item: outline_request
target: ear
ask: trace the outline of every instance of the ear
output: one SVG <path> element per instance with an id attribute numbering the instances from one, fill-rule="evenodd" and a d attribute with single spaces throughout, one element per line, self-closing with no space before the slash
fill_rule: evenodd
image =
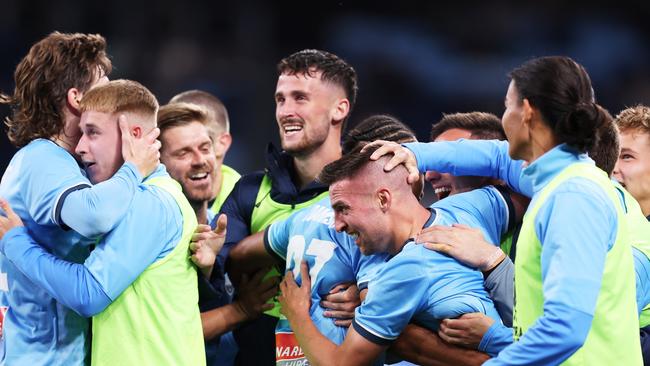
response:
<path id="1" fill-rule="evenodd" d="M 66 105 L 69 111 L 74 115 L 78 117 L 81 115 L 80 110 L 80 102 L 82 97 L 82 93 L 78 89 L 74 88 L 70 88 L 67 93 L 66 98 Z"/>
<path id="2" fill-rule="evenodd" d="M 378 201 L 379 207 L 383 213 L 387 212 L 390 207 L 391 207 L 392 201 L 392 197 L 391 193 L 388 189 L 384 188 L 379 188 L 376 193 L 376 194 Z"/>
<path id="3" fill-rule="evenodd" d="M 224 132 L 215 137 L 214 145 L 215 155 L 222 160 L 231 145 L 232 141 L 232 136 L 228 132 Z"/>
<path id="4" fill-rule="evenodd" d="M 118 125 L 120 124 L 124 124 L 127 128 L 132 137 L 139 138 L 143 136 L 144 132 L 141 126 L 137 125 L 133 125 L 129 122 L 129 118 L 133 118 L 133 116 L 131 115 L 127 116 L 127 114 L 120 114 L 118 117 Z"/>
<path id="5" fill-rule="evenodd" d="M 348 116 L 350 109 L 350 101 L 346 98 L 342 98 L 344 99 L 339 99 L 334 107 L 332 118 L 334 124 L 339 124 Z"/>
<path id="6" fill-rule="evenodd" d="M 522 119 L 523 124 L 529 128 L 530 128 L 533 121 L 536 113 L 536 109 L 532 107 L 532 106 L 528 100 L 529 99 L 523 99 L 522 104 L 523 108 Z"/>

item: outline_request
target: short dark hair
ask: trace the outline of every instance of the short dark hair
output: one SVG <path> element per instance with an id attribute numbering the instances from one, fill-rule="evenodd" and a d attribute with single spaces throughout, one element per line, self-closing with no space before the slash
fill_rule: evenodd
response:
<path id="1" fill-rule="evenodd" d="M 599 128 L 608 128 L 607 123 L 611 122 L 611 117 L 607 111 L 596 104 L 591 81 L 584 67 L 568 57 L 562 56 L 552 56 L 533 59 L 516 68 L 509 74 L 519 95 L 520 100 L 527 99 L 531 105 L 540 111 L 543 120 L 550 128 L 559 143 L 566 143 L 581 152 L 589 151 L 597 144 Z"/>
<path id="2" fill-rule="evenodd" d="M 611 175 L 613 171 L 620 154 L 620 146 L 619 131 L 616 123 L 612 121 L 599 130 L 598 143 L 588 151 L 588 155 L 595 161 L 595 164 L 609 175 Z"/>
<path id="3" fill-rule="evenodd" d="M 348 131 L 343 140 L 342 145 L 342 150 L 343 154 L 348 153 L 354 149 L 360 144 L 366 144 L 378 140 L 382 140 L 398 142 L 413 142 L 417 141 L 416 137 L 414 132 L 402 122 L 393 115 L 373 115 L 365 119 L 359 123 L 353 128 Z"/>
<path id="4" fill-rule="evenodd" d="M 64 127 L 63 109 L 66 104 L 68 89 L 76 88 L 83 93 L 89 89 L 93 82 L 103 75 L 109 75 L 112 69 L 112 64 L 106 53 L 106 41 L 100 34 L 68 34 L 53 32 L 32 46 L 27 54 L 18 64 L 14 73 L 15 87 L 13 95 L 0 94 L 0 104 L 9 104 L 12 110 L 12 116 L 6 119 L 5 123 L 8 127 L 8 138 L 16 147 L 21 147 L 38 138 L 50 138 L 62 132 Z"/>
<path id="5" fill-rule="evenodd" d="M 491 113 L 481 112 L 471 112 L 467 113 L 463 113 L 443 114 L 443 118 L 432 126 L 430 137 L 430 141 L 434 141 L 438 136 L 451 129 L 461 129 L 469 131 L 474 139 L 490 140 L 494 139 L 499 140 L 507 140 L 506 136 L 500 120 L 497 116 Z"/>
<path id="6" fill-rule="evenodd" d="M 181 102 L 195 104 L 205 108 L 209 115 L 210 119 L 213 119 L 218 128 L 228 133 L 230 124 L 228 112 L 223 102 L 217 97 L 210 93 L 196 89 L 194 90 L 189 90 L 175 95 L 169 102 L 169 104 Z"/>
<path id="7" fill-rule="evenodd" d="M 371 162 L 370 155 L 379 148 L 376 146 L 371 146 L 363 152 L 360 152 L 364 145 L 359 145 L 349 153 L 344 155 L 339 159 L 325 166 L 321 172 L 318 179 L 323 184 L 330 185 L 344 179 L 353 177 L 364 167 Z"/>
<path id="8" fill-rule="evenodd" d="M 314 72 L 322 71 L 321 80 L 333 83 L 342 87 L 350 104 L 350 114 L 355 104 L 358 89 L 357 74 L 353 67 L 336 55 L 325 51 L 312 49 L 306 49 L 297 52 L 283 59 L 277 64 L 278 75 L 286 74 L 290 75 L 303 74 L 313 76 Z"/>

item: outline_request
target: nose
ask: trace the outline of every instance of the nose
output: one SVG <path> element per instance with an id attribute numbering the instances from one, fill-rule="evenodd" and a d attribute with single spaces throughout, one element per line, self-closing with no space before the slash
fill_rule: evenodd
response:
<path id="1" fill-rule="evenodd" d="M 295 117 L 295 110 L 294 105 L 290 99 L 288 99 L 276 105 L 276 116 L 279 122 L 286 118 L 290 118 Z"/>
<path id="2" fill-rule="evenodd" d="M 427 171 L 425 174 L 425 180 L 430 183 L 436 182 L 440 180 L 441 178 L 441 174 L 435 171 Z"/>
<path id="3" fill-rule="evenodd" d="M 76 147 L 75 148 L 75 152 L 80 156 L 82 156 L 87 153 L 88 149 L 87 139 L 85 134 L 82 134 L 82 135 Z"/>
<path id="4" fill-rule="evenodd" d="M 612 178 L 613 176 L 616 180 L 621 181 L 620 163 L 620 159 L 618 159 L 612 172 Z"/>
<path id="5" fill-rule="evenodd" d="M 202 166 L 206 164 L 206 159 L 204 155 L 199 151 L 194 151 L 192 154 L 192 160 L 191 162 L 192 166 L 196 166 L 198 167 Z"/>
<path id="6" fill-rule="evenodd" d="M 345 222 L 341 219 L 340 214 L 336 213 L 335 212 L 334 218 L 335 220 L 334 225 L 335 223 L 335 228 L 337 232 L 344 232 L 347 226 Z"/>

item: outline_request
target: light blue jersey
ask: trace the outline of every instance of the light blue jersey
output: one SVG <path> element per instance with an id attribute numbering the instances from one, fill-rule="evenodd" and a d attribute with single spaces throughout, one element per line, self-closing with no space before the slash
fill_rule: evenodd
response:
<path id="1" fill-rule="evenodd" d="M 172 196 L 156 186 L 142 184 L 132 199 L 130 210 L 112 231 L 104 236 L 83 264 L 71 263 L 50 254 L 20 227 L 10 230 L 0 242 L 0 250 L 13 265 L 22 272 L 37 286 L 44 289 L 58 301 L 83 316 L 90 317 L 102 311 L 113 301 L 148 267 L 157 260 L 163 258 L 172 251 L 180 240 L 182 229 L 182 214 Z M 147 178 L 169 177 L 163 166 L 159 165 L 156 171 Z M 152 223 L 159 225 L 154 227 Z"/>
<path id="2" fill-rule="evenodd" d="M 136 169 L 130 164 L 126 164 L 116 173 L 115 178 L 91 189 L 83 189 L 91 187 L 73 156 L 50 140 L 37 139 L 18 151 L 12 159 L 0 182 L 0 196 L 6 199 L 25 224 L 26 230 L 36 240 L 46 244 L 47 251 L 67 261 L 81 263 L 89 254 L 88 244 L 95 242 L 81 236 L 78 232 L 88 237 L 94 237 L 110 229 L 121 219 L 128 208 L 132 196 L 141 179 Z M 56 301 L 51 295 L 28 279 L 4 256 L 0 254 L 0 305 L 5 313 L 0 351 L 2 365 L 83 365 L 89 345 L 87 342 L 88 321 Z M 123 200 L 115 200 L 115 192 L 119 192 Z"/>
<path id="3" fill-rule="evenodd" d="M 500 318 L 484 287 L 482 274 L 441 253 L 429 250 L 421 245 L 416 245 L 411 239 L 399 253 L 389 259 L 370 282 L 366 299 L 356 310 L 353 325 L 356 331 L 371 342 L 385 346 L 396 339 L 410 321 L 431 330 L 437 330 L 441 319 L 454 318 L 466 313 L 481 312 L 500 322 Z M 491 186 L 452 196 L 431 205 L 432 214 L 425 226 L 462 224 L 481 229 L 488 242 L 499 243 L 500 236 L 507 231 L 509 213 L 507 204 L 498 190 Z"/>
<path id="4" fill-rule="evenodd" d="M 351 236 L 337 232 L 334 227 L 334 214 L 328 196 L 318 202 L 289 216 L 286 220 L 273 223 L 265 232 L 265 244 L 267 251 L 286 262 L 286 271 L 293 271 L 296 281 L 300 284 L 300 262 L 305 259 L 309 265 L 312 288 L 310 315 L 315 325 L 323 335 L 336 344 L 342 344 L 348 328 L 336 326 L 331 318 L 323 316 L 324 309 L 318 303 L 337 285 L 344 282 L 356 282 L 360 288 L 365 287 L 379 267 L 384 263 L 387 255 L 363 256 Z M 284 318 L 278 322 L 276 333 L 291 333 L 288 321 Z M 281 353 L 285 350 L 277 350 Z"/>

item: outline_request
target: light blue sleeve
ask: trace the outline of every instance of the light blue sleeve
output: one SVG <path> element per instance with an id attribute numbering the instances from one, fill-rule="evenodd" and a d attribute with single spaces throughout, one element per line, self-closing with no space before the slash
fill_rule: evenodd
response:
<path id="1" fill-rule="evenodd" d="M 5 236 L 2 241 L 5 255 L 33 282 L 44 289 L 60 302 L 83 316 L 89 317 L 101 312 L 113 301 L 152 263 L 180 241 L 180 233 L 182 229 L 182 218 L 176 205 L 176 212 L 170 212 L 170 206 L 155 198 L 150 186 L 135 197 L 132 208 L 114 230 L 107 234 L 93 251 L 84 264 L 77 264 L 64 261 L 47 252 L 27 235 L 26 230 L 21 232 L 18 239 Z"/>
<path id="2" fill-rule="evenodd" d="M 613 205 L 606 195 L 596 184 L 581 178 L 574 178 L 565 182 L 544 202 L 535 219 L 535 229 L 542 246 L 541 261 L 544 301 L 543 315 L 536 321 L 518 341 L 501 352 L 498 357 L 488 361 L 487 365 L 537 365 L 558 364 L 565 360 L 583 345 L 591 326 L 602 279 L 607 252 L 615 239 L 617 219 Z"/>
<path id="3" fill-rule="evenodd" d="M 286 259 L 289 242 L 290 232 L 294 218 L 300 211 L 294 213 L 284 220 L 274 222 L 269 227 L 267 231 L 267 238 L 266 243 L 268 243 L 267 250 L 271 250 L 281 258 Z"/>
<path id="4" fill-rule="evenodd" d="M 492 357 L 495 357 L 500 352 L 508 346 L 513 343 L 513 329 L 508 327 L 498 322 L 494 322 L 492 325 L 484 335 L 478 347 L 479 351 L 486 353 Z"/>
<path id="5" fill-rule="evenodd" d="M 88 270 L 99 283 L 106 294 L 114 300 L 150 265 L 170 252 L 180 241 L 182 233 L 183 221 L 179 207 L 168 193 L 157 187 L 143 185 L 143 190 L 135 195 L 131 208 L 120 223 L 108 234 L 103 238 L 101 244 L 94 249 L 84 264 Z"/>
<path id="6" fill-rule="evenodd" d="M 3 254 L 27 277 L 37 285 L 41 287 L 59 302 L 85 317 L 90 317 L 100 312 L 111 303 L 110 298 L 105 294 L 100 285 L 84 266 L 64 261 L 49 253 L 36 243 L 28 233 L 26 227 L 19 227 L 8 231 L 0 242 Z"/>
<path id="7" fill-rule="evenodd" d="M 404 256 L 398 255 L 386 263 L 378 275 L 370 284 L 366 298 L 356 310 L 353 325 L 356 331 L 370 341 L 377 344 L 385 344 L 397 338 L 404 328 L 409 322 L 415 313 L 419 311 L 427 301 L 434 301 L 427 298 L 427 292 L 431 283 L 427 275 L 423 261 L 413 256 Z"/>
<path id="8" fill-rule="evenodd" d="M 362 255 L 351 238 L 347 239 L 352 241 L 353 259 L 356 262 L 354 266 L 354 272 L 356 276 L 357 285 L 360 290 L 366 289 L 370 281 L 374 280 L 378 272 L 386 262 L 387 254 Z"/>
<path id="9" fill-rule="evenodd" d="M 632 249 L 634 262 L 636 283 L 636 293 L 637 307 L 640 314 L 646 305 L 650 304 L 650 260 L 639 250 L 633 247 Z"/>
<path id="10" fill-rule="evenodd" d="M 136 167 L 128 161 L 108 180 L 95 185 L 91 188 L 64 192 L 55 210 L 55 217 L 58 224 L 68 226 L 85 237 L 93 238 L 108 232 L 123 218 L 129 208 L 134 195 L 142 179 Z"/>
<path id="11" fill-rule="evenodd" d="M 418 168 L 421 172 L 430 171 L 436 171 L 459 176 L 465 175 L 486 176 L 501 179 L 516 191 L 526 196 L 531 197 L 533 193 L 532 181 L 520 178 L 524 162 L 520 160 L 512 160 L 508 154 L 508 141 L 488 140 L 469 140 L 461 139 L 457 141 L 447 142 L 413 143 L 408 143 L 403 145 L 413 152 L 417 160 Z"/>

